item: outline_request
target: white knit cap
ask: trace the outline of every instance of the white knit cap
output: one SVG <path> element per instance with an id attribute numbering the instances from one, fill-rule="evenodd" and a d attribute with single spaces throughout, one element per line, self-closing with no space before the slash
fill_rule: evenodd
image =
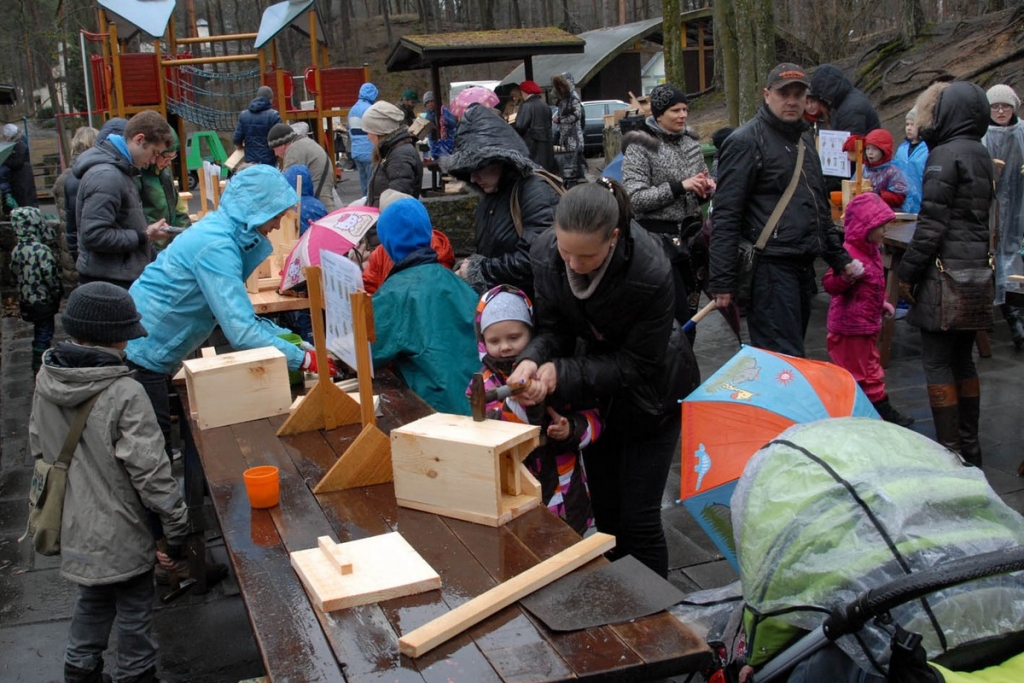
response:
<path id="1" fill-rule="evenodd" d="M 362 127 L 365 132 L 385 136 L 404 127 L 405 113 L 395 105 L 385 101 L 379 100 L 366 110 L 362 116 Z"/>
<path id="2" fill-rule="evenodd" d="M 480 328 L 483 332 L 494 323 L 511 320 L 522 322 L 532 328 L 533 324 L 528 305 L 523 297 L 509 292 L 499 292 L 486 305 L 481 313 Z"/>
<path id="3" fill-rule="evenodd" d="M 1013 107 L 1015 111 L 1021 107 L 1021 100 L 1015 92 L 1010 86 L 1003 84 L 998 84 L 987 90 L 987 97 L 990 105 L 1001 104 L 1007 104 Z"/>
<path id="4" fill-rule="evenodd" d="M 906 121 L 915 121 L 916 123 L 917 117 L 917 108 L 918 107 L 914 106 L 907 112 L 906 117 Z"/>

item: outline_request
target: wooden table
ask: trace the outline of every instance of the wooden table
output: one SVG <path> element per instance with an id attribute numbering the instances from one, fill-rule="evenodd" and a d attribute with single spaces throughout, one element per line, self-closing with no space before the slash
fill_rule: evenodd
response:
<path id="1" fill-rule="evenodd" d="M 888 272 L 885 291 L 886 301 L 895 307 L 900 297 L 898 270 L 903 256 L 916 230 L 917 221 L 892 221 L 885 226 L 883 238 L 883 264 Z M 895 322 L 895 317 L 883 318 L 879 341 L 880 363 L 883 368 L 887 368 L 891 359 L 891 346 Z M 980 356 L 986 358 L 991 357 L 991 347 L 987 332 L 979 331 L 976 335 L 976 343 Z"/>
<path id="2" fill-rule="evenodd" d="M 249 292 L 249 298 L 256 314 L 260 315 L 308 309 L 309 305 L 308 297 L 302 297 L 281 295 L 275 290 L 266 290 L 256 293 Z"/>
<path id="3" fill-rule="evenodd" d="M 621 624 L 565 633 L 552 633 L 517 604 L 507 608 L 417 660 L 399 654 L 398 637 L 575 543 L 580 537 L 543 506 L 498 529 L 398 507 L 390 484 L 316 495 L 310 491 L 359 431 L 356 426 L 279 438 L 274 435 L 283 418 L 274 418 L 203 431 L 191 424 L 195 449 L 200 460 L 266 671 L 271 681 L 467 681 L 475 683 L 569 680 L 584 677 L 596 680 L 645 680 L 696 671 L 710 663 L 710 652 L 703 641 L 667 612 Z M 442 589 L 323 615 L 313 608 L 290 564 L 288 552 L 315 547 L 319 536 L 329 535 L 342 542 L 393 531 L 399 531 L 442 577 Z M 375 380 L 374 393 L 380 393 L 383 416 L 378 425 L 385 431 L 431 413 L 431 409 L 387 371 Z M 282 504 L 269 510 L 251 510 L 241 476 L 245 468 L 265 464 L 280 467 Z"/>

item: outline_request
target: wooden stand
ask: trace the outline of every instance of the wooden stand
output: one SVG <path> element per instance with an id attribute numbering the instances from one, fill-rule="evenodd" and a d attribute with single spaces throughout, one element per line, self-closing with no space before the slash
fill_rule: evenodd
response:
<path id="1" fill-rule="evenodd" d="M 318 547 L 291 553 L 291 564 L 302 581 L 314 605 L 325 613 L 341 609 L 388 600 L 440 588 L 440 577 L 398 532 L 393 532 L 346 543 L 337 544 L 328 536 L 318 537 Z"/>
<path id="2" fill-rule="evenodd" d="M 540 485 L 523 464 L 523 460 L 539 443 L 539 427 L 495 420 L 473 421 L 470 417 L 437 413 L 392 430 L 391 439 L 395 494 L 398 505 L 494 527 L 500 526 L 540 504 Z"/>
<path id="3" fill-rule="evenodd" d="M 871 192 L 871 183 L 863 178 L 863 155 L 864 143 L 860 139 L 855 142 L 855 148 L 853 152 L 848 152 L 849 157 L 855 166 L 855 172 L 853 181 L 846 179 L 842 181 L 842 209 L 845 213 L 846 207 L 852 198 L 864 192 Z"/>
<path id="4" fill-rule="evenodd" d="M 337 427 L 362 421 L 362 431 L 312 491 L 316 494 L 390 482 L 393 478 L 389 438 L 376 425 L 372 385 L 372 362 L 368 345 L 375 340 L 372 306 L 369 295 L 364 292 L 356 292 L 351 295 L 359 388 L 359 402 L 355 401 L 330 380 L 322 311 L 324 307 L 320 267 L 305 268 L 310 296 L 310 305 L 318 366 L 321 370 L 317 382 L 277 432 L 278 436 Z"/>

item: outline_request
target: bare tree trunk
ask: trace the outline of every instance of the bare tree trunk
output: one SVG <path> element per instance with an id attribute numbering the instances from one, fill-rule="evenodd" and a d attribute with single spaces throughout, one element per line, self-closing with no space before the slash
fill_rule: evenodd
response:
<path id="1" fill-rule="evenodd" d="M 904 44 L 909 47 L 914 43 L 924 23 L 924 15 L 920 0 L 901 0 L 900 5 L 900 37 Z"/>
<path id="2" fill-rule="evenodd" d="M 494 13 L 494 0 L 480 0 L 481 24 L 481 30 L 495 30 Z"/>
<path id="3" fill-rule="evenodd" d="M 523 28 L 523 25 L 520 8 L 520 4 L 519 0 L 511 0 L 512 24 L 513 28 Z"/>
<path id="4" fill-rule="evenodd" d="M 666 82 L 671 83 L 685 92 L 686 88 L 681 37 L 680 0 L 662 0 L 665 71 Z"/>
<path id="5" fill-rule="evenodd" d="M 769 0 L 733 0 L 737 32 L 739 84 L 739 119 L 746 120 L 753 116 L 763 100 L 763 81 L 774 65 L 775 59 L 773 3 Z"/>
<path id="6" fill-rule="evenodd" d="M 717 0 L 714 4 L 714 29 L 716 33 L 716 69 L 721 75 L 722 87 L 726 96 L 726 103 L 730 125 L 735 126 L 740 123 L 739 92 L 739 58 L 735 11 L 731 0 Z"/>
<path id="7" fill-rule="evenodd" d="M 390 0 L 381 0 L 380 4 L 382 15 L 384 21 L 389 48 L 394 44 L 392 27 L 390 17 Z"/>

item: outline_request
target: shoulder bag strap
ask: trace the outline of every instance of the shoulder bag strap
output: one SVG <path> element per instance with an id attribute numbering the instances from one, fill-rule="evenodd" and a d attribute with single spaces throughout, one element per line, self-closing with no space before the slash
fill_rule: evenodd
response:
<path id="1" fill-rule="evenodd" d="M 328 175 L 333 172 L 333 166 L 329 157 L 325 154 L 325 167 L 324 172 L 320 179 L 313 197 L 319 199 L 321 191 Z"/>
<path id="2" fill-rule="evenodd" d="M 83 403 L 79 406 L 58 458 L 55 464 L 62 464 L 65 469 L 67 469 L 77 446 L 82 436 L 88 418 L 94 405 L 103 391 L 101 391 Z"/>
<path id="3" fill-rule="evenodd" d="M 805 146 L 802 136 L 798 144 L 798 152 L 794 172 L 784 193 L 770 216 L 755 245 L 755 249 L 759 252 L 763 250 L 771 233 L 774 229 L 791 199 L 794 193 L 802 171 L 802 165 L 805 153 Z"/>

